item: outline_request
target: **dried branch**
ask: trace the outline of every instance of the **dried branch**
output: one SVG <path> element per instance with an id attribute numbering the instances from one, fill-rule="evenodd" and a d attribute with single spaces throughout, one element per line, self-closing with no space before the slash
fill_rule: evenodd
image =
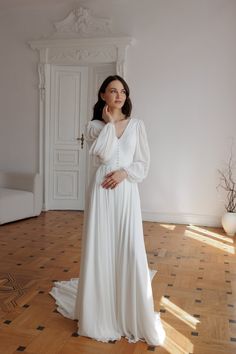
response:
<path id="1" fill-rule="evenodd" d="M 236 212 L 236 183 L 235 178 L 233 174 L 234 167 L 233 156 L 233 142 L 232 142 L 229 159 L 227 165 L 227 167 L 223 170 L 217 170 L 219 174 L 219 183 L 217 187 L 217 189 L 221 188 L 227 192 L 226 197 L 227 202 L 225 205 L 227 212 Z"/>

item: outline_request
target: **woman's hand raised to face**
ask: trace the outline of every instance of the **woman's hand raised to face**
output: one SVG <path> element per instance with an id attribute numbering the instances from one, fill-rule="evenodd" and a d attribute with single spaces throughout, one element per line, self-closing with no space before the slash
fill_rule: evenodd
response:
<path id="1" fill-rule="evenodd" d="M 103 119 L 106 123 L 110 122 L 114 122 L 114 119 L 111 114 L 109 110 L 109 108 L 107 104 L 106 104 L 103 109 L 102 117 Z"/>
<path id="2" fill-rule="evenodd" d="M 116 188 L 118 184 L 122 182 L 127 176 L 127 172 L 124 170 L 119 170 L 111 172 L 106 175 L 104 180 L 101 186 L 106 189 L 112 189 Z"/>

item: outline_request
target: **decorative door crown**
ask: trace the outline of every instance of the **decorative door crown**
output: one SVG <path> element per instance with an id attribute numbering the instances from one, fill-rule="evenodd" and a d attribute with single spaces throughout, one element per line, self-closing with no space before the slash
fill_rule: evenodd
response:
<path id="1" fill-rule="evenodd" d="M 111 35 L 111 20 L 104 18 L 99 18 L 92 16 L 90 10 L 81 7 L 72 10 L 66 18 L 61 21 L 54 23 L 56 30 L 55 36 L 62 33 L 72 34 L 76 33 L 80 37 L 86 37 L 90 36 L 95 37 L 103 35 Z"/>
<path id="2" fill-rule="evenodd" d="M 40 65 L 44 64 L 73 65 L 87 65 L 95 63 L 115 63 L 117 74 L 125 77 L 125 67 L 126 51 L 129 45 L 133 43 L 133 39 L 130 37 L 122 36 L 113 34 L 111 28 L 111 20 L 106 18 L 98 18 L 91 15 L 90 10 L 80 7 L 71 11 L 68 16 L 61 21 L 54 23 L 55 31 L 53 34 L 46 38 L 29 42 L 32 49 L 38 49 L 40 56 Z"/>

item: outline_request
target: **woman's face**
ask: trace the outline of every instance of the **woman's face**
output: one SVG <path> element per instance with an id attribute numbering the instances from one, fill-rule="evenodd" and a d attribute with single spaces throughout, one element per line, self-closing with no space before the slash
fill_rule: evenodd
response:
<path id="1" fill-rule="evenodd" d="M 105 93 L 101 93 L 101 97 L 106 103 L 109 107 L 109 108 L 116 109 L 121 109 L 123 106 L 126 100 L 126 92 L 122 83 L 118 80 L 113 80 L 115 81 L 111 81 L 106 88 Z"/>

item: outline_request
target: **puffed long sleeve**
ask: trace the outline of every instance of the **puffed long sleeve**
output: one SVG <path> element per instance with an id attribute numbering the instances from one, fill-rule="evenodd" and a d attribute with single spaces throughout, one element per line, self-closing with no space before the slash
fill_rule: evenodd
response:
<path id="1" fill-rule="evenodd" d="M 105 124 L 102 121 L 94 120 L 86 124 L 85 130 L 85 139 L 89 145 L 89 154 L 99 157 L 100 161 L 106 163 L 111 157 L 114 151 L 115 147 L 117 143 L 115 127 L 113 123 L 109 123 Z"/>
<path id="2" fill-rule="evenodd" d="M 127 179 L 131 182 L 140 182 L 147 176 L 149 168 L 150 162 L 150 153 L 145 126 L 142 120 L 140 120 L 138 124 L 137 141 L 136 146 L 133 163 L 129 166 L 124 168 L 128 175 Z"/>

